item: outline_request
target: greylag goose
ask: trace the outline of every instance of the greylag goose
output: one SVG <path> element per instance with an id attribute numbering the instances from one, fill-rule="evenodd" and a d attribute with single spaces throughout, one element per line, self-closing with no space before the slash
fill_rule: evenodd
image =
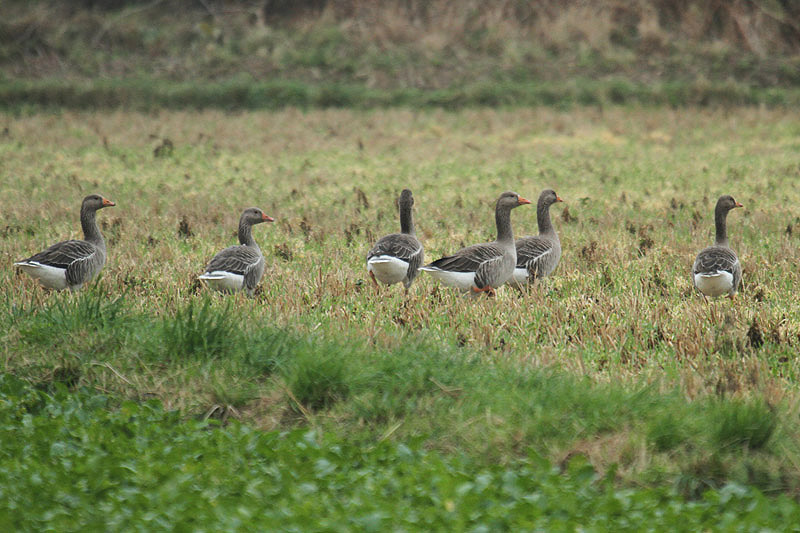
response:
<path id="1" fill-rule="evenodd" d="M 231 292 L 245 290 L 251 297 L 264 272 L 265 268 L 265 260 L 259 247 L 252 237 L 252 225 L 264 222 L 274 222 L 273 218 L 263 213 L 261 209 L 252 207 L 244 210 L 239 220 L 238 233 L 239 245 L 226 248 L 215 255 L 208 264 L 204 273 L 198 277 L 204 281 L 212 288 L 221 292 Z"/>
<path id="2" fill-rule="evenodd" d="M 729 210 L 743 206 L 728 195 L 723 195 L 718 199 L 715 209 L 715 221 L 716 235 L 715 244 L 702 250 L 697 256 L 692 269 L 692 280 L 694 285 L 704 296 L 717 297 L 725 294 L 732 299 L 737 291 L 742 277 L 741 265 L 736 254 L 729 246 L 727 236 L 727 226 L 726 221 Z"/>
<path id="3" fill-rule="evenodd" d="M 441 258 L 421 268 L 447 285 L 475 293 L 484 292 L 494 295 L 495 289 L 507 281 L 512 275 L 517 261 L 516 250 L 510 218 L 511 209 L 531 202 L 514 192 L 504 192 L 497 200 L 495 211 L 497 238 L 494 242 L 473 245 L 462 249 L 452 255 Z"/>
<path id="4" fill-rule="evenodd" d="M 509 283 L 518 287 L 549 275 L 558 265 L 561 254 L 561 247 L 559 237 L 552 225 L 549 211 L 552 204 L 564 201 L 551 189 L 546 189 L 541 193 L 537 203 L 537 221 L 539 234 L 535 236 L 523 237 L 516 241 L 517 260 L 513 275 Z"/>
<path id="5" fill-rule="evenodd" d="M 85 196 L 82 202 L 80 213 L 81 224 L 85 240 L 69 240 L 57 243 L 26 259 L 15 263 L 21 270 L 36 279 L 45 287 L 58 290 L 68 289 L 76 291 L 93 278 L 103 267 L 106 259 L 106 244 L 96 222 L 96 211 L 105 207 L 115 206 L 115 203 L 97 194 Z"/>
<path id="6" fill-rule="evenodd" d="M 369 251 L 366 259 L 368 273 L 377 287 L 377 280 L 389 285 L 402 281 L 406 290 L 411 286 L 423 261 L 424 251 L 422 244 L 416 237 L 412 214 L 414 200 L 410 190 L 404 188 L 398 201 L 400 216 L 401 232 L 387 235 L 379 239 Z"/>

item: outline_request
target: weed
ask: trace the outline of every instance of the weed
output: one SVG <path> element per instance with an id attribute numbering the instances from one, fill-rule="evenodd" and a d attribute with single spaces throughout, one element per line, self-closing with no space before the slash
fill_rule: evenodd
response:
<path id="1" fill-rule="evenodd" d="M 157 158 L 172 157 L 174 150 L 174 146 L 173 142 L 169 139 L 165 138 L 154 148 L 153 153 L 154 157 Z"/>
<path id="2" fill-rule="evenodd" d="M 760 327 L 758 321 L 754 318 L 749 329 L 748 330 L 746 335 L 750 346 L 755 349 L 760 348 L 764 342 L 764 338 Z"/>
<path id="3" fill-rule="evenodd" d="M 75 387 L 79 383 L 81 376 L 81 370 L 79 366 L 74 363 L 69 364 L 65 364 L 54 369 L 52 379 L 54 383 L 60 383 L 71 389 Z"/>
<path id="4" fill-rule="evenodd" d="M 180 237 L 184 238 L 188 238 L 194 235 L 192 231 L 188 220 L 185 214 L 181 219 L 179 223 L 178 230 L 177 232 Z"/>

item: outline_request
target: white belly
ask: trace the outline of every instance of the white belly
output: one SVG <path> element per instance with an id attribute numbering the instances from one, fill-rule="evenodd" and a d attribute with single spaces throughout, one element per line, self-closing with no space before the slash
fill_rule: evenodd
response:
<path id="1" fill-rule="evenodd" d="M 233 292 L 241 290 L 244 284 L 244 277 L 243 275 L 222 271 L 212 271 L 199 276 L 199 279 L 204 280 L 211 288 L 221 292 Z"/>
<path id="2" fill-rule="evenodd" d="M 66 269 L 41 264 L 35 261 L 27 262 L 13 263 L 20 267 L 25 273 L 38 280 L 45 287 L 58 290 L 62 290 L 67 288 Z"/>
<path id="3" fill-rule="evenodd" d="M 454 287 L 463 290 L 469 290 L 476 285 L 474 284 L 475 272 L 451 272 L 435 268 L 422 267 L 421 270 L 425 270 L 433 277 L 446 285 Z"/>
<path id="4" fill-rule="evenodd" d="M 719 271 L 713 274 L 694 274 L 694 281 L 697 288 L 704 294 L 711 297 L 717 297 L 722 295 L 731 293 L 733 286 L 733 274 L 724 271 L 720 272 Z"/>
<path id="5" fill-rule="evenodd" d="M 507 283 L 511 285 L 523 285 L 527 283 L 529 279 L 529 274 L 527 268 L 515 268 L 512 274 L 512 276 Z"/>
<path id="6" fill-rule="evenodd" d="M 377 279 L 382 282 L 389 285 L 403 281 L 407 275 L 409 266 L 407 262 L 392 256 L 382 255 L 370 258 L 367 262 L 367 268 L 368 272 L 372 272 Z"/>

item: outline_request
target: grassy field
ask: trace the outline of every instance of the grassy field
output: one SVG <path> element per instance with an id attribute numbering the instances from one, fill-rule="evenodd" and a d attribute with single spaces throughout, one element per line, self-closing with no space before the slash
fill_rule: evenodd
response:
<path id="1" fill-rule="evenodd" d="M 466 473 L 491 468 L 498 480 L 532 456 L 567 472 L 577 456 L 592 465 L 592 498 L 605 497 L 599 479 L 659 502 L 679 496 L 714 498 L 760 498 L 740 486 L 793 496 L 800 490 L 800 442 L 797 428 L 800 330 L 798 287 L 800 120 L 782 111 L 746 108 L 725 111 L 594 108 L 562 112 L 544 109 L 447 111 L 303 111 L 257 112 L 64 113 L 1 117 L 0 159 L 3 321 L 0 346 L 5 371 L 25 382 L 6 386 L 5 401 L 16 410 L 4 422 L 4 444 L 26 416 L 59 424 L 82 445 L 65 413 L 71 390 L 103 404 L 104 417 L 154 398 L 182 419 L 219 420 L 221 436 L 251 428 L 286 431 L 286 450 L 311 428 L 325 445 L 349 450 L 390 444 L 395 455 L 407 446 L 443 461 L 467 461 Z M 422 274 L 406 296 L 400 286 L 376 291 L 365 276 L 364 253 L 378 236 L 398 229 L 394 200 L 404 186 L 414 191 L 418 232 L 431 261 L 463 245 L 493 239 L 493 202 L 504 189 L 535 199 L 543 188 L 554 188 L 565 201 L 552 209 L 565 253 L 554 275 L 524 294 L 502 289 L 495 299 L 465 300 Z M 110 250 L 102 278 L 81 295 L 47 293 L 11 265 L 57 240 L 80 235 L 77 211 L 83 195 L 98 191 L 118 204 L 98 213 Z M 238 214 L 253 204 L 277 219 L 275 224 L 256 226 L 254 233 L 267 258 L 267 271 L 255 298 L 209 296 L 195 279 L 214 252 L 234 242 Z M 706 303 L 691 290 L 688 273 L 697 250 L 713 242 L 713 202 L 727 192 L 746 206 L 729 216 L 729 234 L 744 266 L 744 287 L 736 300 Z M 536 233 L 534 208 L 522 206 L 511 214 L 517 236 Z M 12 450 L 1 457 L 12 472 L 23 472 Z M 708 527 L 720 508 L 713 507 L 693 524 Z M 780 523 L 780 515 L 756 515 L 753 523 Z M 49 451 L 25 465 L 45 466 Z"/>

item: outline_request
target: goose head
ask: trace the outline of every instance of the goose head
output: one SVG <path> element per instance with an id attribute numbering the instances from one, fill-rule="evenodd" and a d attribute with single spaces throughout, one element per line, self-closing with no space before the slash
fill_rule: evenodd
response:
<path id="1" fill-rule="evenodd" d="M 555 203 L 562 202 L 564 201 L 558 196 L 554 190 L 550 189 L 546 189 L 541 192 L 538 202 L 538 207 L 549 207 Z"/>
<path id="2" fill-rule="evenodd" d="M 725 213 L 735 208 L 743 207 L 743 205 L 735 200 L 732 196 L 728 195 L 723 195 L 718 199 L 715 210 Z"/>
<path id="3" fill-rule="evenodd" d="M 411 190 L 407 189 L 403 189 L 400 196 L 398 200 L 398 207 L 402 208 L 406 206 L 410 207 L 414 205 L 414 199 Z"/>
<path id="4" fill-rule="evenodd" d="M 111 207 L 116 205 L 114 202 L 97 194 L 92 194 L 85 197 L 82 202 L 82 209 L 87 209 L 95 211 L 101 209 L 105 207 Z"/>
<path id="5" fill-rule="evenodd" d="M 241 216 L 240 221 L 248 224 L 253 225 L 265 222 L 274 222 L 273 218 L 267 215 L 260 209 L 255 207 L 251 207 L 244 210 Z"/>
<path id="6" fill-rule="evenodd" d="M 521 205 L 530 204 L 530 201 L 520 196 L 516 192 L 508 191 L 501 194 L 497 201 L 496 207 L 498 210 L 503 209 L 509 210 L 517 207 Z"/>

